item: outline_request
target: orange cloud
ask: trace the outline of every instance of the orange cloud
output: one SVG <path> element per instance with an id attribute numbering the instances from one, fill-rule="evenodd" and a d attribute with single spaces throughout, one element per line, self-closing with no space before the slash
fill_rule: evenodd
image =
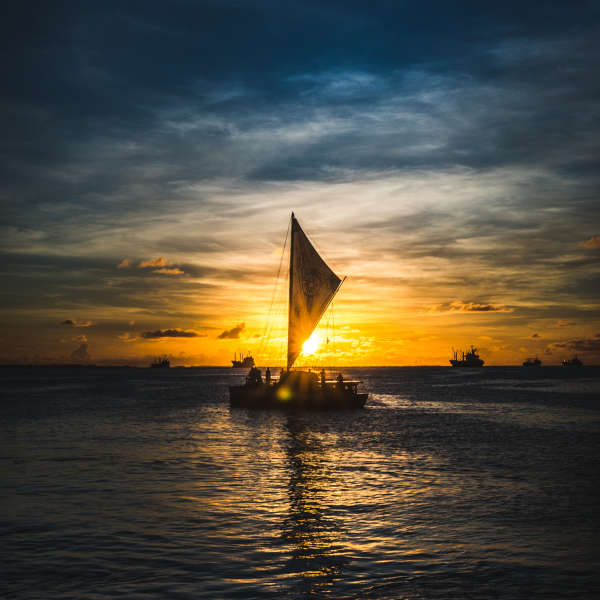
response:
<path id="1" fill-rule="evenodd" d="M 162 269 L 157 269 L 152 272 L 165 275 L 183 275 L 184 271 L 178 268 L 160 268 Z"/>
<path id="2" fill-rule="evenodd" d="M 122 334 L 117 336 L 119 340 L 126 343 L 133 342 L 137 340 L 137 337 L 128 332 L 126 332 Z"/>
<path id="3" fill-rule="evenodd" d="M 593 249 L 600 248 L 600 236 L 592 236 L 587 240 L 578 243 L 578 246 L 584 248 L 589 249 Z"/>
<path id="4" fill-rule="evenodd" d="M 559 320 L 554 323 L 548 326 L 550 328 L 558 328 L 567 327 L 575 324 L 573 323 L 575 322 L 564 320 Z"/>
<path id="5" fill-rule="evenodd" d="M 168 261 L 162 256 L 155 259 L 144 260 L 139 263 L 138 268 L 151 268 L 164 267 L 171 266 L 172 263 Z"/>
<path id="6" fill-rule="evenodd" d="M 121 269 L 125 268 L 129 268 L 131 266 L 131 262 L 128 258 L 124 258 L 117 266 L 116 268 Z"/>

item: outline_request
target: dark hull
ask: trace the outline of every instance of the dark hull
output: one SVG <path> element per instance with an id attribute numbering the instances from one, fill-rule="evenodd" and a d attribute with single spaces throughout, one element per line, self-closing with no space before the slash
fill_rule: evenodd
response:
<path id="1" fill-rule="evenodd" d="M 450 360 L 452 367 L 459 367 L 474 368 L 483 367 L 484 361 L 480 359 L 476 359 L 474 360 Z"/>
<path id="2" fill-rule="evenodd" d="M 251 360 L 245 359 L 242 361 L 234 360 L 230 361 L 232 362 L 232 367 L 235 368 L 251 368 L 255 366 L 254 360 L 250 359 Z"/>
<path id="3" fill-rule="evenodd" d="M 347 389 L 337 389 L 333 386 L 320 389 L 308 390 L 304 393 L 297 391 L 286 398 L 276 386 L 264 384 L 252 385 L 229 386 L 230 406 L 235 408 L 258 409 L 311 410 L 343 410 L 363 408 L 368 397 L 368 393 L 356 393 Z"/>

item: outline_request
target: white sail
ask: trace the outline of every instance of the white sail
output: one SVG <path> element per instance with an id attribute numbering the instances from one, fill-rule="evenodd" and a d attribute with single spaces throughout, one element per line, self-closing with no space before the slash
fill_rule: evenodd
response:
<path id="1" fill-rule="evenodd" d="M 290 258 L 288 341 L 287 364 L 288 369 L 292 366 L 302 349 L 303 344 L 313 331 L 336 293 L 341 283 L 341 279 L 333 272 L 316 251 L 306 236 L 292 213 Z"/>

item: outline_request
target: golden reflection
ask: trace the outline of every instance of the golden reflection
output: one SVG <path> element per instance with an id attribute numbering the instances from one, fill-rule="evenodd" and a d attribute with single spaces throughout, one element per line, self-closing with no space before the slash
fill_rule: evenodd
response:
<path id="1" fill-rule="evenodd" d="M 341 571 L 346 561 L 341 554 L 341 523 L 331 515 L 332 495 L 328 488 L 331 487 L 333 475 L 329 466 L 325 450 L 318 438 L 297 415 L 289 415 L 285 424 L 290 436 L 286 452 L 289 464 L 290 478 L 288 487 L 289 505 L 289 513 L 284 522 L 284 539 L 292 545 L 290 564 L 290 571 L 298 573 L 302 593 L 307 597 L 319 597 L 321 593 L 332 587 L 335 581 L 340 578 Z"/>

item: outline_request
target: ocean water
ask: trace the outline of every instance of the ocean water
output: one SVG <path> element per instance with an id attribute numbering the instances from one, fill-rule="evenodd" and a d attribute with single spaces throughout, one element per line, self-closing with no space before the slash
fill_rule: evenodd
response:
<path id="1" fill-rule="evenodd" d="M 190 598 L 320 598 L 351 599 L 600 598 L 600 368 L 544 368 L 540 369 L 490 368 L 463 371 L 446 368 L 345 369 L 345 375 L 362 379 L 370 397 L 365 410 L 337 413 L 297 414 L 229 409 L 227 386 L 240 380 L 244 372 L 230 369 L 144 369 L 0 368 L 0 537 L 0 597 L 9 599 Z"/>

